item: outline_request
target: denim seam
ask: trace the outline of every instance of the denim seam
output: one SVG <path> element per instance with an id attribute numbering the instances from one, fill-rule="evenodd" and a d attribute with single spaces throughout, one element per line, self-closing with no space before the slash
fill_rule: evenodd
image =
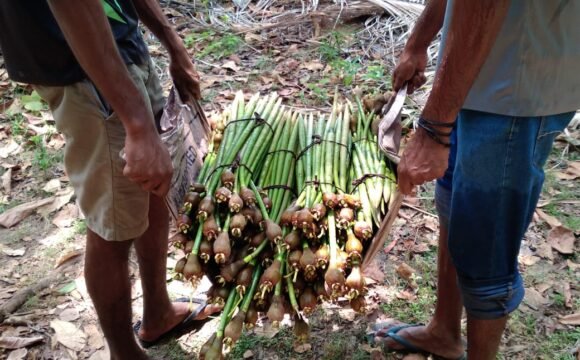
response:
<path id="1" fill-rule="evenodd" d="M 510 129 L 510 133 L 508 139 L 507 145 L 508 149 L 506 151 L 506 156 L 504 162 L 504 167 L 502 176 L 501 185 L 502 191 L 505 186 L 507 170 L 510 160 L 510 152 L 513 138 L 516 126 L 517 121 L 514 116 L 511 118 L 512 124 Z"/>

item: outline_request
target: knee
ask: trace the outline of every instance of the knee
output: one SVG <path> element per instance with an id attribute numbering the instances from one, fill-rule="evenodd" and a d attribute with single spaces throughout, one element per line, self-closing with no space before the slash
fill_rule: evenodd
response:
<path id="1" fill-rule="evenodd" d="M 512 279 L 490 280 L 472 280 L 462 279 L 460 275 L 458 279 L 464 305 L 468 314 L 477 319 L 492 320 L 506 316 L 518 308 L 524 297 L 524 288 L 522 279 L 518 272 Z"/>

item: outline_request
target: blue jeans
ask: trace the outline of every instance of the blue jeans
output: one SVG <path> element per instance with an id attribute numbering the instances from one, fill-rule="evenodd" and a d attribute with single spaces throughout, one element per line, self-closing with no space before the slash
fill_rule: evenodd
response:
<path id="1" fill-rule="evenodd" d="M 466 311 L 475 318 L 492 319 L 503 317 L 517 308 L 523 299 L 524 293 L 523 281 L 519 273 L 517 259 L 521 241 L 529 225 L 539 198 L 544 180 L 543 167 L 551 150 L 555 138 L 567 125 L 575 113 L 570 113 L 540 117 L 513 117 L 462 109 L 452 136 L 448 169 L 443 178 L 438 180 L 436 190 L 436 203 L 442 226 L 447 225 L 449 230 L 448 245 L 451 257 L 458 273 L 458 281 Z"/>

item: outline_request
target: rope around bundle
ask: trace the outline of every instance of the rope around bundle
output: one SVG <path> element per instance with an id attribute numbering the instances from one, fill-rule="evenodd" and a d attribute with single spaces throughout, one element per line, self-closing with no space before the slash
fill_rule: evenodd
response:
<path id="1" fill-rule="evenodd" d="M 345 191 L 338 186 L 333 183 L 331 183 L 319 181 L 317 177 L 316 176 L 314 180 L 308 180 L 304 182 L 305 186 L 304 187 L 300 192 L 301 192 L 308 186 L 312 186 L 317 189 L 320 185 L 328 185 L 333 187 L 337 190 L 341 191 L 342 193 L 346 193 L 346 191 Z"/>
<path id="2" fill-rule="evenodd" d="M 389 176 L 383 174 L 369 173 L 370 174 L 365 174 L 361 177 L 357 179 L 354 179 L 351 183 L 353 187 L 351 191 L 351 194 L 360 185 L 370 178 L 377 177 L 390 180 L 396 182 L 396 180 Z"/>
<path id="3" fill-rule="evenodd" d="M 267 125 L 271 132 L 274 133 L 274 130 L 270 124 L 256 112 L 255 111 L 254 116 L 255 117 L 246 118 L 231 120 L 225 125 L 224 130 L 224 132 L 226 128 L 232 124 L 234 124 L 240 122 L 255 121 L 256 124 L 253 126 L 256 127 L 263 125 Z"/>
<path id="4" fill-rule="evenodd" d="M 229 164 L 225 164 L 217 166 L 211 171 L 207 177 L 207 182 L 216 172 L 216 171 L 222 168 L 229 168 L 233 170 L 231 171 L 235 171 L 236 169 L 241 167 L 247 170 L 253 178 L 253 172 L 246 164 L 240 163 L 239 157 L 235 160 Z"/>
<path id="5" fill-rule="evenodd" d="M 323 139 L 320 135 L 313 135 L 312 138 L 312 142 L 305 147 L 296 157 L 296 160 L 298 160 L 309 150 L 313 147 L 313 146 L 318 145 L 324 142 L 334 143 L 334 144 L 345 147 L 347 149 L 348 157 L 349 159 L 351 155 L 351 153 L 348 145 L 332 140 Z"/>
<path id="6" fill-rule="evenodd" d="M 266 153 L 266 157 L 272 155 L 276 154 L 277 153 L 281 153 L 283 152 L 291 154 L 295 161 L 296 159 L 297 161 L 297 157 L 295 152 L 291 150 L 287 149 L 280 149 L 272 151 Z"/>

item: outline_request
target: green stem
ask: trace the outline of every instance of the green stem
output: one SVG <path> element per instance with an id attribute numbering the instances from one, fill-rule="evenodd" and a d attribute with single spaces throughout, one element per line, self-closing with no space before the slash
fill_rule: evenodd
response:
<path id="1" fill-rule="evenodd" d="M 246 292 L 242 301 L 241 305 L 240 310 L 247 313 L 248 310 L 254 295 L 258 287 L 259 280 L 261 276 L 262 272 L 262 268 L 259 263 L 255 268 L 252 276 L 252 280 L 251 284 L 249 288 Z"/>
<path id="2" fill-rule="evenodd" d="M 285 250 L 280 254 L 279 258 L 280 264 L 281 262 L 280 269 L 280 274 L 284 275 L 286 262 L 285 260 L 286 256 L 286 252 Z M 280 296 L 282 292 L 282 286 L 283 282 L 279 281 L 276 285 L 275 287 L 274 294 L 276 296 Z"/>
<path id="3" fill-rule="evenodd" d="M 250 181 L 250 186 L 252 190 L 253 190 L 258 204 L 263 217 L 266 220 L 270 220 L 269 215 L 267 210 L 264 204 L 261 196 L 253 181 Z"/>
<path id="4" fill-rule="evenodd" d="M 231 289 L 229 294 L 221 316 L 220 321 L 216 335 L 219 338 L 223 337 L 225 329 L 229 320 L 229 315 L 236 301 L 236 298 L 238 294 L 234 289 Z"/>
<path id="5" fill-rule="evenodd" d="M 330 210 L 327 215 L 328 225 L 328 230 L 329 250 L 330 262 L 329 260 L 330 266 L 337 263 L 338 255 L 338 248 L 336 236 L 336 225 L 334 211 Z"/>
<path id="6" fill-rule="evenodd" d="M 290 275 L 288 273 L 286 276 L 286 282 L 289 300 L 292 307 L 297 314 L 299 311 L 299 306 L 297 300 L 292 276 L 288 276 Z M 286 269 L 290 269 L 290 268 L 287 263 L 286 268 Z"/>
<path id="7" fill-rule="evenodd" d="M 196 234 L 192 251 L 191 253 L 196 256 L 198 255 L 201 242 L 203 233 L 203 230 L 204 220 L 200 220 L 198 228 Z"/>

